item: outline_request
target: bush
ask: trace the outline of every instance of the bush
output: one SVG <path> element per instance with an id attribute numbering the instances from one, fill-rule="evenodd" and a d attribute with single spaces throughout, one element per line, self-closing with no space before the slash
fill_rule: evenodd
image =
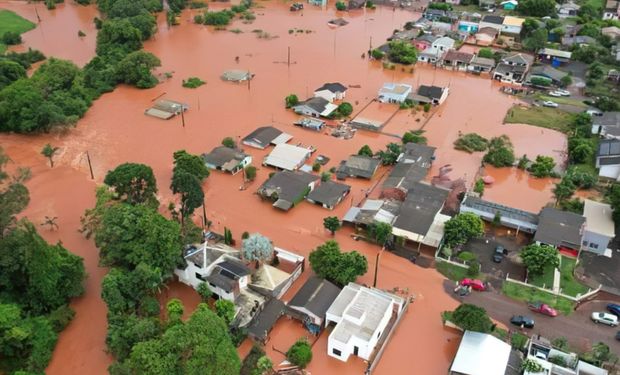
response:
<path id="1" fill-rule="evenodd" d="M 372 157 L 374 153 L 368 145 L 365 145 L 361 147 L 357 154 L 358 155 Z"/>
<path id="2" fill-rule="evenodd" d="M 343 117 L 347 117 L 352 114 L 353 110 L 353 108 L 351 104 L 347 102 L 342 102 L 338 107 L 336 111 L 338 115 Z"/>
<path id="3" fill-rule="evenodd" d="M 524 154 L 519 160 L 517 166 L 518 169 L 524 170 L 528 167 L 530 160 L 528 159 L 526 154 Z"/>
<path id="4" fill-rule="evenodd" d="M 196 88 L 201 86 L 205 84 L 206 83 L 199 78 L 197 77 L 191 77 L 186 80 L 183 80 L 182 85 L 183 87 L 188 88 Z"/>
<path id="5" fill-rule="evenodd" d="M 391 62 L 396 63 L 407 65 L 415 64 L 417 61 L 417 51 L 415 47 L 410 43 L 405 41 L 390 41 L 389 44 L 389 50 L 388 57 Z"/>
<path id="6" fill-rule="evenodd" d="M 312 168 L 313 172 L 317 172 L 320 171 L 321 167 L 321 164 L 319 163 L 314 163 L 312 166 Z"/>
<path id="7" fill-rule="evenodd" d="M 291 94 L 286 97 L 285 98 L 285 106 L 286 108 L 290 108 L 298 104 L 299 102 L 297 95 L 293 94 Z"/>
<path id="8" fill-rule="evenodd" d="M 491 332 L 493 324 L 487 314 L 486 310 L 475 305 L 469 304 L 461 304 L 452 314 L 453 323 L 454 323 L 464 330 L 468 330 L 485 333 Z"/>
<path id="9" fill-rule="evenodd" d="M 538 77 L 532 77 L 530 81 L 532 85 L 539 86 L 547 87 L 551 85 L 551 80 L 546 78 Z"/>
<path id="10" fill-rule="evenodd" d="M 324 182 L 331 180 L 331 173 L 327 172 L 322 172 L 321 175 L 321 181 Z"/>
<path id="11" fill-rule="evenodd" d="M 286 353 L 288 360 L 295 365 L 301 368 L 305 368 L 312 359 L 312 353 L 311 346 L 305 338 L 302 338 L 295 342 Z"/>
<path id="12" fill-rule="evenodd" d="M 58 333 L 62 331 L 71 321 L 75 315 L 75 311 L 67 305 L 64 305 L 54 310 L 49 314 L 48 319 L 54 331 Z"/>
<path id="13" fill-rule="evenodd" d="M 478 56 L 482 58 L 487 58 L 494 59 L 495 56 L 494 55 L 493 51 L 489 48 L 481 48 L 478 52 Z"/>
<path id="14" fill-rule="evenodd" d="M 16 45 L 21 43 L 22 41 L 21 36 L 18 32 L 8 31 L 3 34 L 1 39 L 4 44 L 11 45 Z"/>
<path id="15" fill-rule="evenodd" d="M 485 138 L 475 133 L 468 133 L 459 137 L 454 143 L 455 149 L 465 151 L 471 153 L 478 151 L 485 151 L 488 146 L 488 140 Z"/>
<path id="16" fill-rule="evenodd" d="M 430 103 L 427 103 L 423 105 L 423 111 L 426 113 L 430 111 L 431 107 L 432 107 Z"/>
<path id="17" fill-rule="evenodd" d="M 470 263 L 468 268 L 467 271 L 467 275 L 471 277 L 475 277 L 479 274 L 480 270 L 480 263 L 476 261 L 474 261 Z"/>
<path id="18" fill-rule="evenodd" d="M 422 144 L 426 144 L 427 142 L 427 138 L 423 136 L 424 130 L 417 130 L 415 131 L 405 132 L 401 139 L 403 144 L 411 143 Z"/>
<path id="19" fill-rule="evenodd" d="M 467 251 L 463 251 L 458 254 L 458 258 L 463 261 L 466 262 L 468 262 L 477 259 L 476 255 L 474 253 Z"/>
<path id="20" fill-rule="evenodd" d="M 245 176 L 248 181 L 254 181 L 254 180 L 256 177 L 256 167 L 255 167 L 251 165 L 245 167 Z"/>
<path id="21" fill-rule="evenodd" d="M 382 51 L 378 49 L 373 49 L 371 52 L 372 59 L 381 60 L 385 57 L 385 53 Z"/>
<path id="22" fill-rule="evenodd" d="M 342 1 L 337 1 L 335 5 L 337 10 L 340 11 L 345 11 L 347 8 L 346 4 Z"/>
<path id="23" fill-rule="evenodd" d="M 493 138 L 489 141 L 488 152 L 484 155 L 483 161 L 492 165 L 496 167 L 504 167 L 513 166 L 515 159 L 512 144 L 507 136 L 503 135 L 502 136 Z"/>
<path id="24" fill-rule="evenodd" d="M 554 170 L 555 166 L 555 162 L 553 158 L 546 156 L 538 155 L 533 163 L 529 166 L 529 171 L 534 177 L 539 178 L 543 178 L 553 176 L 555 175 Z"/>
<path id="25" fill-rule="evenodd" d="M 483 180 L 482 179 L 478 179 L 475 183 L 474 189 L 473 190 L 481 196 L 484 194 L 485 185 Z"/>
<path id="26" fill-rule="evenodd" d="M 233 138 L 231 137 L 226 137 L 222 140 L 221 144 L 226 147 L 229 148 L 234 149 L 236 146 L 236 144 Z"/>
<path id="27" fill-rule="evenodd" d="M 204 16 L 200 14 L 198 14 L 194 16 L 194 23 L 199 24 L 203 24 L 205 23 Z"/>
<path id="28" fill-rule="evenodd" d="M 221 10 L 223 11 L 211 12 L 205 12 L 203 16 L 205 26 L 206 25 L 225 26 L 229 24 L 234 15 L 235 14 L 228 10 Z"/>

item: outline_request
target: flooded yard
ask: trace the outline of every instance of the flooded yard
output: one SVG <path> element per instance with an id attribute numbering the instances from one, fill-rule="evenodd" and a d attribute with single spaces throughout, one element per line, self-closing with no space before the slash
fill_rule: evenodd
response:
<path id="1" fill-rule="evenodd" d="M 59 231 L 41 233 L 50 241 L 61 240 L 67 248 L 85 258 L 88 277 L 86 294 L 72 304 L 77 312 L 75 321 L 62 333 L 48 370 L 49 374 L 105 373 L 112 359 L 105 353 L 106 309 L 100 297 L 100 282 L 106 270 L 97 266 L 98 254 L 94 244 L 78 233 L 80 215 L 94 204 L 95 183 L 101 183 L 107 171 L 126 161 L 150 164 L 157 179 L 162 207 L 175 199 L 169 190 L 173 152 L 182 149 L 198 154 L 209 151 L 227 137 L 239 140 L 260 126 L 270 124 L 294 136 L 290 143 L 312 145 L 332 160 L 321 170 L 326 171 L 367 143 L 375 152 L 398 139 L 393 136 L 423 126 L 430 145 L 437 147 L 437 158 L 429 176 L 429 181 L 441 165 L 452 164 L 452 178 L 464 177 L 470 185 L 480 165 L 482 153 L 470 155 L 453 149 L 452 144 L 461 133 L 476 132 L 486 137 L 509 134 L 518 157 L 526 152 L 531 159 L 539 153 L 559 158 L 566 145 L 563 134 L 522 125 L 502 125 L 503 116 L 516 99 L 499 93 L 499 87 L 488 78 L 416 66 L 412 74 L 409 69 L 383 70 L 379 64 L 360 57 L 372 44 L 375 48 L 397 28 L 420 15 L 383 6 L 374 10 L 345 13 L 309 7 L 302 12 L 290 13 L 285 3 L 260 1 L 256 20 L 249 25 L 237 21 L 228 27 L 242 32 L 218 31 L 191 23 L 195 10 L 184 11 L 180 26 L 169 28 L 160 14 L 158 32 L 144 47 L 163 61 L 159 73 L 171 73 L 172 77 L 151 90 L 140 90 L 122 86 L 98 99 L 77 126 L 63 134 L 32 136 L 0 135 L 0 143 L 17 165 L 31 167 L 34 177 L 28 184 L 33 199 L 24 214 L 37 224 L 46 216 L 59 216 Z M 285 214 L 263 201 L 254 193 L 273 170 L 259 165 L 271 148 L 260 150 L 245 147 L 259 169 L 254 183 L 241 192 L 242 177 L 214 171 L 205 183 L 207 214 L 217 232 L 229 227 L 237 241 L 244 231 L 261 233 L 272 239 L 277 246 L 307 256 L 312 249 L 331 237 L 322 225 L 324 216 L 343 216 L 351 205 L 357 205 L 384 172 L 378 173 L 373 181 L 349 179 L 345 182 L 352 186 L 351 195 L 332 212 L 304 201 Z M 456 307 L 457 302 L 443 293 L 443 276 L 431 269 L 423 269 L 387 252 L 381 256 L 378 286 L 385 289 L 406 288 L 417 297 L 389 343 L 375 374 L 411 372 L 430 374 L 446 373 L 456 350 L 459 335 L 443 328 L 439 313 Z M 359 130 L 352 140 L 337 139 L 324 133 L 305 130 L 292 125 L 297 116 L 284 108 L 284 97 L 294 92 L 303 100 L 325 82 L 339 82 L 350 86 L 345 100 L 353 104 L 355 114 L 376 95 L 383 82 L 405 82 L 417 88 L 421 83 L 448 86 L 451 92 L 446 102 L 426 116 L 401 110 L 379 134 Z M 46 55 L 69 59 L 81 66 L 93 56 L 95 32 L 92 21 L 97 9 L 67 3 L 50 12 L 37 3 L 41 24 L 24 36 L 25 46 L 41 49 Z M 485 191 L 485 198 L 535 212 L 551 198 L 551 180 L 533 180 L 517 169 L 486 169 L 497 182 Z M 345 364 L 327 356 L 325 333 L 316 345 L 315 358 L 309 369 L 315 374 L 340 373 L 357 374 L 366 367 L 359 359 Z M 181 117 L 166 121 L 144 116 L 144 111 L 158 97 L 189 103 L 183 127 Z M 284 350 L 305 331 L 283 319 L 271 334 L 277 349 Z M 343 250 L 360 250 L 368 259 L 372 271 L 378 247 L 353 240 L 349 229 L 335 235 Z M 183 299 L 187 311 L 198 303 L 197 295 L 181 284 L 171 284 L 165 295 Z M 249 85 L 221 81 L 220 76 L 227 69 L 246 69 L 256 75 Z M 18 2 L 0 2 L 0 7 L 10 9 L 36 22 L 34 5 Z M 50 169 L 40 151 L 45 142 L 61 148 L 54 169 Z M 194 90 L 181 87 L 181 81 L 194 75 L 208 83 Z M 326 21 L 341 16 L 351 23 L 339 28 L 330 28 Z M 91 181 L 85 156 L 87 151 L 92 159 L 95 181 Z M 359 282 L 371 284 L 373 275 L 371 270 Z M 276 363 L 283 358 L 268 347 Z M 258 38 L 257 29 L 269 34 L 270 38 Z M 76 36 L 79 29 L 87 34 L 82 40 Z M 291 52 L 290 65 L 286 62 L 289 46 Z M 214 2 L 212 8 L 225 6 Z"/>

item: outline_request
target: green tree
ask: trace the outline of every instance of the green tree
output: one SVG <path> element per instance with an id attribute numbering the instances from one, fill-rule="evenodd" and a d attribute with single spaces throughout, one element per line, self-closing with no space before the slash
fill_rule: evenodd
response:
<path id="1" fill-rule="evenodd" d="M 481 195 L 482 196 L 484 193 L 485 185 L 483 180 L 480 178 L 476 180 L 473 191 Z"/>
<path id="2" fill-rule="evenodd" d="M 579 164 L 584 163 L 588 163 L 593 160 L 595 150 L 593 143 L 589 140 L 585 138 L 577 137 L 570 137 L 568 140 L 568 151 L 569 159 L 572 163 Z"/>
<path id="3" fill-rule="evenodd" d="M 410 43 L 406 41 L 393 41 L 389 43 L 389 49 L 388 56 L 389 60 L 395 63 L 400 63 L 405 65 L 409 65 L 417 63 L 417 52 L 414 46 Z"/>
<path id="4" fill-rule="evenodd" d="M 603 363 L 610 361 L 618 357 L 612 352 L 607 344 L 600 342 L 598 342 L 593 345 L 591 350 L 583 354 L 580 358 L 585 361 L 599 367 L 603 365 Z"/>
<path id="5" fill-rule="evenodd" d="M 395 165 L 401 153 L 401 145 L 394 143 L 390 143 L 386 146 L 386 150 L 382 150 L 378 152 L 378 156 L 379 156 L 383 165 Z"/>
<path id="6" fill-rule="evenodd" d="M 17 45 L 21 43 L 22 41 L 21 35 L 17 32 L 13 31 L 7 31 L 3 34 L 2 35 L 1 40 L 3 44 L 10 45 Z"/>
<path id="7" fill-rule="evenodd" d="M 128 19 L 111 19 L 103 22 L 102 26 L 97 35 L 96 51 L 97 55 L 102 56 L 114 53 L 126 54 L 131 52 L 140 50 L 142 47 L 142 35 L 141 31 L 134 27 Z"/>
<path id="8" fill-rule="evenodd" d="M 345 11 L 347 8 L 346 4 L 342 1 L 337 1 L 335 4 L 337 10 L 340 11 Z"/>
<path id="9" fill-rule="evenodd" d="M 529 171 L 534 177 L 538 178 L 542 178 L 556 175 L 555 174 L 554 169 L 556 164 L 553 158 L 546 156 L 538 155 L 533 163 L 529 166 Z"/>
<path id="10" fill-rule="evenodd" d="M 107 348 L 115 357 L 118 361 L 123 361 L 129 356 L 134 345 L 140 342 L 158 338 L 162 330 L 160 322 L 157 317 L 142 318 L 130 313 L 129 315 L 113 315 L 109 317 L 108 332 L 106 339 Z"/>
<path id="11" fill-rule="evenodd" d="M 392 233 L 392 227 L 389 223 L 381 222 L 375 222 L 370 224 L 368 228 L 368 232 L 371 238 L 372 238 L 379 244 L 383 246 L 386 242 L 391 237 Z"/>
<path id="12" fill-rule="evenodd" d="M 547 245 L 530 244 L 521 250 L 520 255 L 524 265 L 527 269 L 528 275 L 539 275 L 543 273 L 546 267 L 551 266 L 555 268 L 559 267 L 559 253 L 554 247 Z"/>
<path id="13" fill-rule="evenodd" d="M 0 145 L 0 240 L 5 236 L 7 232 L 16 222 L 16 215 L 26 208 L 30 200 L 28 190 L 23 183 L 24 181 L 16 176 L 11 177 L 5 170 L 6 165 L 10 159 L 4 152 L 3 148 Z"/>
<path id="14" fill-rule="evenodd" d="M 533 32 L 539 28 L 539 22 L 537 19 L 528 17 L 529 18 L 526 18 L 522 25 L 521 31 L 520 34 L 521 38 L 524 39 L 530 36 Z"/>
<path id="15" fill-rule="evenodd" d="M 455 149 L 465 151 L 471 153 L 479 151 L 483 151 L 487 150 L 488 145 L 489 141 L 485 138 L 475 133 L 468 133 L 459 137 L 454 143 Z"/>
<path id="16" fill-rule="evenodd" d="M 315 250 L 311 252 L 309 258 L 310 264 L 314 272 L 320 277 L 327 279 L 340 285 L 345 285 L 356 280 L 357 277 L 366 273 L 367 269 L 367 259 L 356 251 L 346 253 L 342 253 L 338 244 L 336 241 L 331 240 L 319 246 Z"/>
<path id="17" fill-rule="evenodd" d="M 529 165 L 530 161 L 526 154 L 524 154 L 519 160 L 517 166 L 517 168 L 523 170 L 527 169 L 528 165 Z"/>
<path id="18" fill-rule="evenodd" d="M 273 254 L 273 245 L 270 239 L 257 233 L 253 233 L 246 239 L 242 240 L 242 249 L 244 258 L 250 261 L 266 261 L 272 258 Z"/>
<path id="19" fill-rule="evenodd" d="M 183 220 L 192 215 L 196 208 L 200 207 L 204 201 L 204 193 L 202 189 L 202 182 L 209 174 L 208 170 L 200 157 L 196 155 L 189 154 L 184 150 L 173 153 L 174 162 L 173 175 L 171 183 L 171 189 L 174 194 L 179 194 L 181 198 L 181 216 Z"/>
<path id="20" fill-rule="evenodd" d="M 367 145 L 365 145 L 361 147 L 357 154 L 358 155 L 372 157 L 374 154 L 370 147 Z"/>
<path id="21" fill-rule="evenodd" d="M 524 48 L 529 51 L 535 52 L 542 48 L 546 45 L 548 38 L 548 32 L 546 28 L 541 28 L 532 32 L 530 36 L 524 39 L 523 44 Z"/>
<path id="22" fill-rule="evenodd" d="M 331 180 L 332 176 L 333 175 L 329 172 L 322 172 L 321 175 L 321 182 L 326 182 Z"/>
<path id="23" fill-rule="evenodd" d="M 143 51 L 136 51 L 130 53 L 119 62 L 117 68 L 117 75 L 118 81 L 124 83 L 136 86 L 138 88 L 144 89 L 154 87 L 158 82 L 157 78 L 154 77 L 151 72 L 155 68 L 161 66 L 161 61 L 151 53 Z"/>
<path id="24" fill-rule="evenodd" d="M 415 131 L 411 131 L 405 132 L 403 136 L 402 137 L 402 142 L 403 144 L 412 143 L 421 144 L 425 144 L 427 143 L 427 139 L 424 135 L 423 137 L 424 130 L 417 130 Z"/>
<path id="25" fill-rule="evenodd" d="M 206 302 L 212 297 L 213 293 L 206 282 L 201 282 L 196 289 L 198 294 L 200 295 L 202 302 Z"/>
<path id="26" fill-rule="evenodd" d="M 173 173 L 177 173 L 182 171 L 190 174 L 194 176 L 199 179 L 201 183 L 208 177 L 210 173 L 201 157 L 200 156 L 187 153 L 185 150 L 180 150 L 173 153 L 174 164 Z"/>
<path id="27" fill-rule="evenodd" d="M 553 190 L 553 193 L 556 199 L 556 204 L 561 202 L 572 197 L 576 189 L 576 187 L 569 178 L 563 178 L 560 182 L 556 184 Z"/>
<path id="28" fill-rule="evenodd" d="M 526 358 L 521 364 L 521 371 L 527 372 L 530 373 L 538 373 L 543 371 L 544 370 L 542 366 L 536 361 L 532 359 Z"/>
<path id="29" fill-rule="evenodd" d="M 26 78 L 26 69 L 17 62 L 6 59 L 0 59 L 0 90 L 21 78 Z"/>
<path id="30" fill-rule="evenodd" d="M 285 104 L 286 108 L 291 108 L 295 106 L 299 103 L 299 100 L 296 94 L 291 94 L 285 97 Z"/>
<path id="31" fill-rule="evenodd" d="M 273 368 L 273 364 L 271 360 L 265 355 L 263 355 L 263 356 L 259 358 L 256 364 L 256 368 L 253 370 L 251 375 L 263 375 L 270 372 Z"/>
<path id="32" fill-rule="evenodd" d="M 184 312 L 184 307 L 182 302 L 178 299 L 175 298 L 168 301 L 166 305 L 168 320 L 169 324 L 176 324 L 180 323 Z"/>
<path id="33" fill-rule="evenodd" d="M 555 3 L 553 0 L 524 0 L 519 3 L 517 7 L 517 11 L 526 16 L 539 17 L 551 16 L 552 17 L 556 14 Z"/>
<path id="34" fill-rule="evenodd" d="M 480 217 L 472 213 L 459 213 L 445 223 L 444 232 L 444 241 L 446 245 L 453 248 L 458 245 L 462 245 L 471 239 L 479 237 L 484 233 L 484 224 L 480 218 Z"/>
<path id="35" fill-rule="evenodd" d="M 212 12 L 205 12 L 203 16 L 204 22 L 205 25 L 224 26 L 229 24 L 231 20 L 234 16 L 234 12 L 227 10 Z"/>
<path id="36" fill-rule="evenodd" d="M 236 144 L 233 138 L 231 137 L 226 137 L 222 140 L 221 144 L 226 147 L 229 148 L 233 149 L 236 148 Z"/>
<path id="37" fill-rule="evenodd" d="M 143 164 L 131 163 L 125 163 L 116 167 L 114 170 L 108 171 L 104 180 L 104 183 L 114 189 L 119 198 L 130 204 L 157 204 L 157 200 L 156 196 L 157 190 L 157 184 L 151 167 Z"/>
<path id="38" fill-rule="evenodd" d="M 488 163 L 496 167 L 506 167 L 511 166 L 515 163 L 515 158 L 512 144 L 507 136 L 503 135 L 501 136 L 492 138 L 489 142 L 487 154 L 484 155 L 483 160 L 486 163 Z"/>
<path id="39" fill-rule="evenodd" d="M 218 299 L 215 303 L 215 309 L 217 316 L 223 319 L 226 324 L 230 325 L 236 314 L 235 307 L 234 303 L 230 301 L 223 299 Z"/>
<path id="40" fill-rule="evenodd" d="M 460 304 L 452 315 L 453 322 L 461 328 L 465 330 L 487 333 L 492 331 L 493 324 L 487 314 L 486 310 L 478 306 L 470 304 Z"/>
<path id="41" fill-rule="evenodd" d="M 41 154 L 47 158 L 48 158 L 51 167 L 52 169 L 54 165 L 53 161 L 53 157 L 55 154 L 59 149 L 59 147 L 54 147 L 49 144 L 49 143 L 45 145 L 41 151 Z"/>
<path id="42" fill-rule="evenodd" d="M 339 219 L 335 216 L 324 217 L 323 223 L 324 227 L 331 232 L 332 236 L 336 234 L 334 233 L 341 228 L 341 224 Z"/>
<path id="43" fill-rule="evenodd" d="M 245 178 L 249 181 L 254 181 L 256 177 L 257 171 L 256 167 L 255 167 L 251 165 L 247 165 L 249 166 L 245 167 Z"/>
<path id="44" fill-rule="evenodd" d="M 478 57 L 494 59 L 494 55 L 493 51 L 489 48 L 481 48 L 478 52 Z"/>
<path id="45" fill-rule="evenodd" d="M 347 102 L 344 102 L 338 105 L 336 112 L 337 111 L 339 115 L 343 117 L 347 117 L 352 114 L 353 110 L 353 108 L 351 104 Z"/>
<path id="46" fill-rule="evenodd" d="M 373 49 L 371 52 L 372 59 L 381 60 L 385 57 L 385 53 L 382 51 L 378 49 Z"/>
<path id="47" fill-rule="evenodd" d="M 310 345 L 306 339 L 302 338 L 295 342 L 289 349 L 286 354 L 289 361 L 293 364 L 301 368 L 305 368 L 312 360 L 312 350 Z"/>

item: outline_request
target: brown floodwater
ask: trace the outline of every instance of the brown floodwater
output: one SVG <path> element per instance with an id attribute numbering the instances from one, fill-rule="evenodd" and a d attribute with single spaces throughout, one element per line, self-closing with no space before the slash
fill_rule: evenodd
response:
<path id="1" fill-rule="evenodd" d="M 82 238 L 77 230 L 82 212 L 93 205 L 95 184 L 89 179 L 85 153 L 90 152 L 96 182 L 101 182 L 106 172 L 124 161 L 145 163 L 153 167 L 158 183 L 162 206 L 175 199 L 169 189 L 173 152 L 180 149 L 199 154 L 210 150 L 228 136 L 240 139 L 259 126 L 272 124 L 294 136 L 291 142 L 314 146 L 331 160 L 325 171 L 367 143 L 374 151 L 397 139 L 393 135 L 424 126 L 430 144 L 438 148 L 433 175 L 441 165 L 452 164 L 454 178 L 464 177 L 471 184 L 480 164 L 481 154 L 471 155 L 453 150 L 452 144 L 460 132 L 477 132 L 486 137 L 509 134 L 518 153 L 555 155 L 554 149 L 565 148 L 562 134 L 519 125 L 502 125 L 503 116 L 516 99 L 499 93 L 499 87 L 487 78 L 417 66 L 412 74 L 409 70 L 383 70 L 379 64 L 360 58 L 370 45 L 377 46 L 397 28 L 420 15 L 405 11 L 379 7 L 375 10 L 343 13 L 309 7 L 301 13 L 290 13 L 286 5 L 278 2 L 260 2 L 256 21 L 249 25 L 236 21 L 229 29 L 240 28 L 239 34 L 192 24 L 193 10 L 183 12 L 181 25 L 169 29 L 160 15 L 158 34 L 144 46 L 163 61 L 158 73 L 171 72 L 172 78 L 147 91 L 122 86 L 100 98 L 75 128 L 63 134 L 32 136 L 0 135 L 0 142 L 17 164 L 33 167 L 34 177 L 28 184 L 33 198 L 24 215 L 39 223 L 44 216 L 59 216 L 60 231 L 42 233 L 50 240 L 62 239 L 65 246 L 84 257 L 89 276 L 86 294 L 73 304 L 77 312 L 76 320 L 62 333 L 47 373 L 54 374 L 104 373 L 111 360 L 105 353 L 106 309 L 100 298 L 100 281 L 106 270 L 97 266 L 98 255 L 93 243 Z M 272 170 L 259 165 L 268 150 L 247 149 L 259 167 L 256 180 L 247 190 L 239 190 L 243 177 L 213 172 L 205 184 L 207 214 L 217 232 L 229 227 L 237 240 L 243 231 L 260 232 L 274 240 L 278 246 L 307 256 L 314 247 L 330 238 L 321 221 L 328 215 L 342 216 L 352 204 L 358 204 L 386 170 L 381 170 L 373 181 L 349 179 L 352 195 L 332 212 L 304 202 L 286 214 L 261 201 L 254 192 Z M 386 252 L 380 259 L 379 288 L 407 287 L 417 297 L 392 339 L 378 368 L 376 374 L 445 374 L 455 352 L 459 335 L 443 328 L 439 314 L 458 305 L 443 289 L 443 277 L 433 270 L 422 269 Z M 304 98 L 326 81 L 358 86 L 347 91 L 347 102 L 356 103 L 354 113 L 372 99 L 384 82 L 448 85 L 452 91 L 447 101 L 429 114 L 400 111 L 379 134 L 360 131 L 349 141 L 292 126 L 295 115 L 284 109 L 284 97 L 292 92 Z M 69 41 L 61 47 L 47 45 L 33 36 L 40 30 L 31 31 L 24 45 L 42 49 L 46 54 L 73 59 L 83 64 L 91 56 L 94 47 L 77 40 L 77 29 L 84 28 L 96 13 L 93 7 L 83 8 L 68 2 L 44 18 L 45 36 Z M 484 193 L 489 199 L 534 210 L 552 197 L 544 180 L 533 180 L 512 168 L 488 172 L 498 181 Z M 315 346 L 315 359 L 309 367 L 314 374 L 359 374 L 364 361 L 351 361 L 346 366 L 326 355 L 325 335 Z M 185 102 L 192 106 L 185 116 L 185 128 L 179 117 L 166 121 L 144 116 L 144 110 L 159 96 Z M 270 336 L 280 351 L 306 332 L 283 319 Z M 377 247 L 351 240 L 349 229 L 335 235 L 344 250 L 358 250 L 367 256 L 372 271 Z M 196 294 L 179 283 L 170 285 L 163 296 L 182 298 L 188 311 L 199 302 Z M 226 69 L 247 69 L 256 75 L 251 85 L 222 82 L 219 77 Z M 50 142 L 61 149 L 55 169 L 48 168 L 39 152 L 43 144 Z M 208 84 L 193 90 L 180 87 L 182 80 L 192 76 L 201 77 Z M 31 6 L 24 3 L 0 3 L 0 7 L 13 9 L 27 16 Z M 333 30 L 326 21 L 341 16 L 351 23 Z M 258 29 L 270 34 L 271 38 L 258 38 Z M 360 280 L 371 284 L 371 271 Z M 286 64 L 288 47 L 291 51 L 291 65 Z M 267 345 L 276 362 L 282 359 Z M 69 28 L 76 39 L 70 41 Z M 246 342 L 240 352 L 249 350 Z M 56 17 L 67 17 L 62 23 Z"/>

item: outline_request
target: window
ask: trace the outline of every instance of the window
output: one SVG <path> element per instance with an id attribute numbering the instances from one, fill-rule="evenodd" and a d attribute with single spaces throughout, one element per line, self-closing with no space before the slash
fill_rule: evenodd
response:
<path id="1" fill-rule="evenodd" d="M 599 244 L 591 243 L 590 242 L 590 247 L 594 249 L 598 249 L 599 246 L 597 245 Z"/>
<path id="2" fill-rule="evenodd" d="M 588 241 L 586 240 L 585 239 L 582 243 L 583 246 L 587 246 L 588 245 Z"/>
<path id="3" fill-rule="evenodd" d="M 197 279 L 204 281 L 206 280 L 204 278 L 201 274 L 197 273 L 195 274 L 195 275 Z"/>
<path id="4" fill-rule="evenodd" d="M 379 331 L 377 337 L 378 339 L 381 335 L 381 331 Z"/>
<path id="5" fill-rule="evenodd" d="M 334 348 L 332 351 L 333 354 L 339 356 L 341 356 L 342 352 L 339 350 Z"/>
<path id="6" fill-rule="evenodd" d="M 216 285 L 212 283 L 209 283 L 210 286 L 214 288 L 216 288 Z"/>

